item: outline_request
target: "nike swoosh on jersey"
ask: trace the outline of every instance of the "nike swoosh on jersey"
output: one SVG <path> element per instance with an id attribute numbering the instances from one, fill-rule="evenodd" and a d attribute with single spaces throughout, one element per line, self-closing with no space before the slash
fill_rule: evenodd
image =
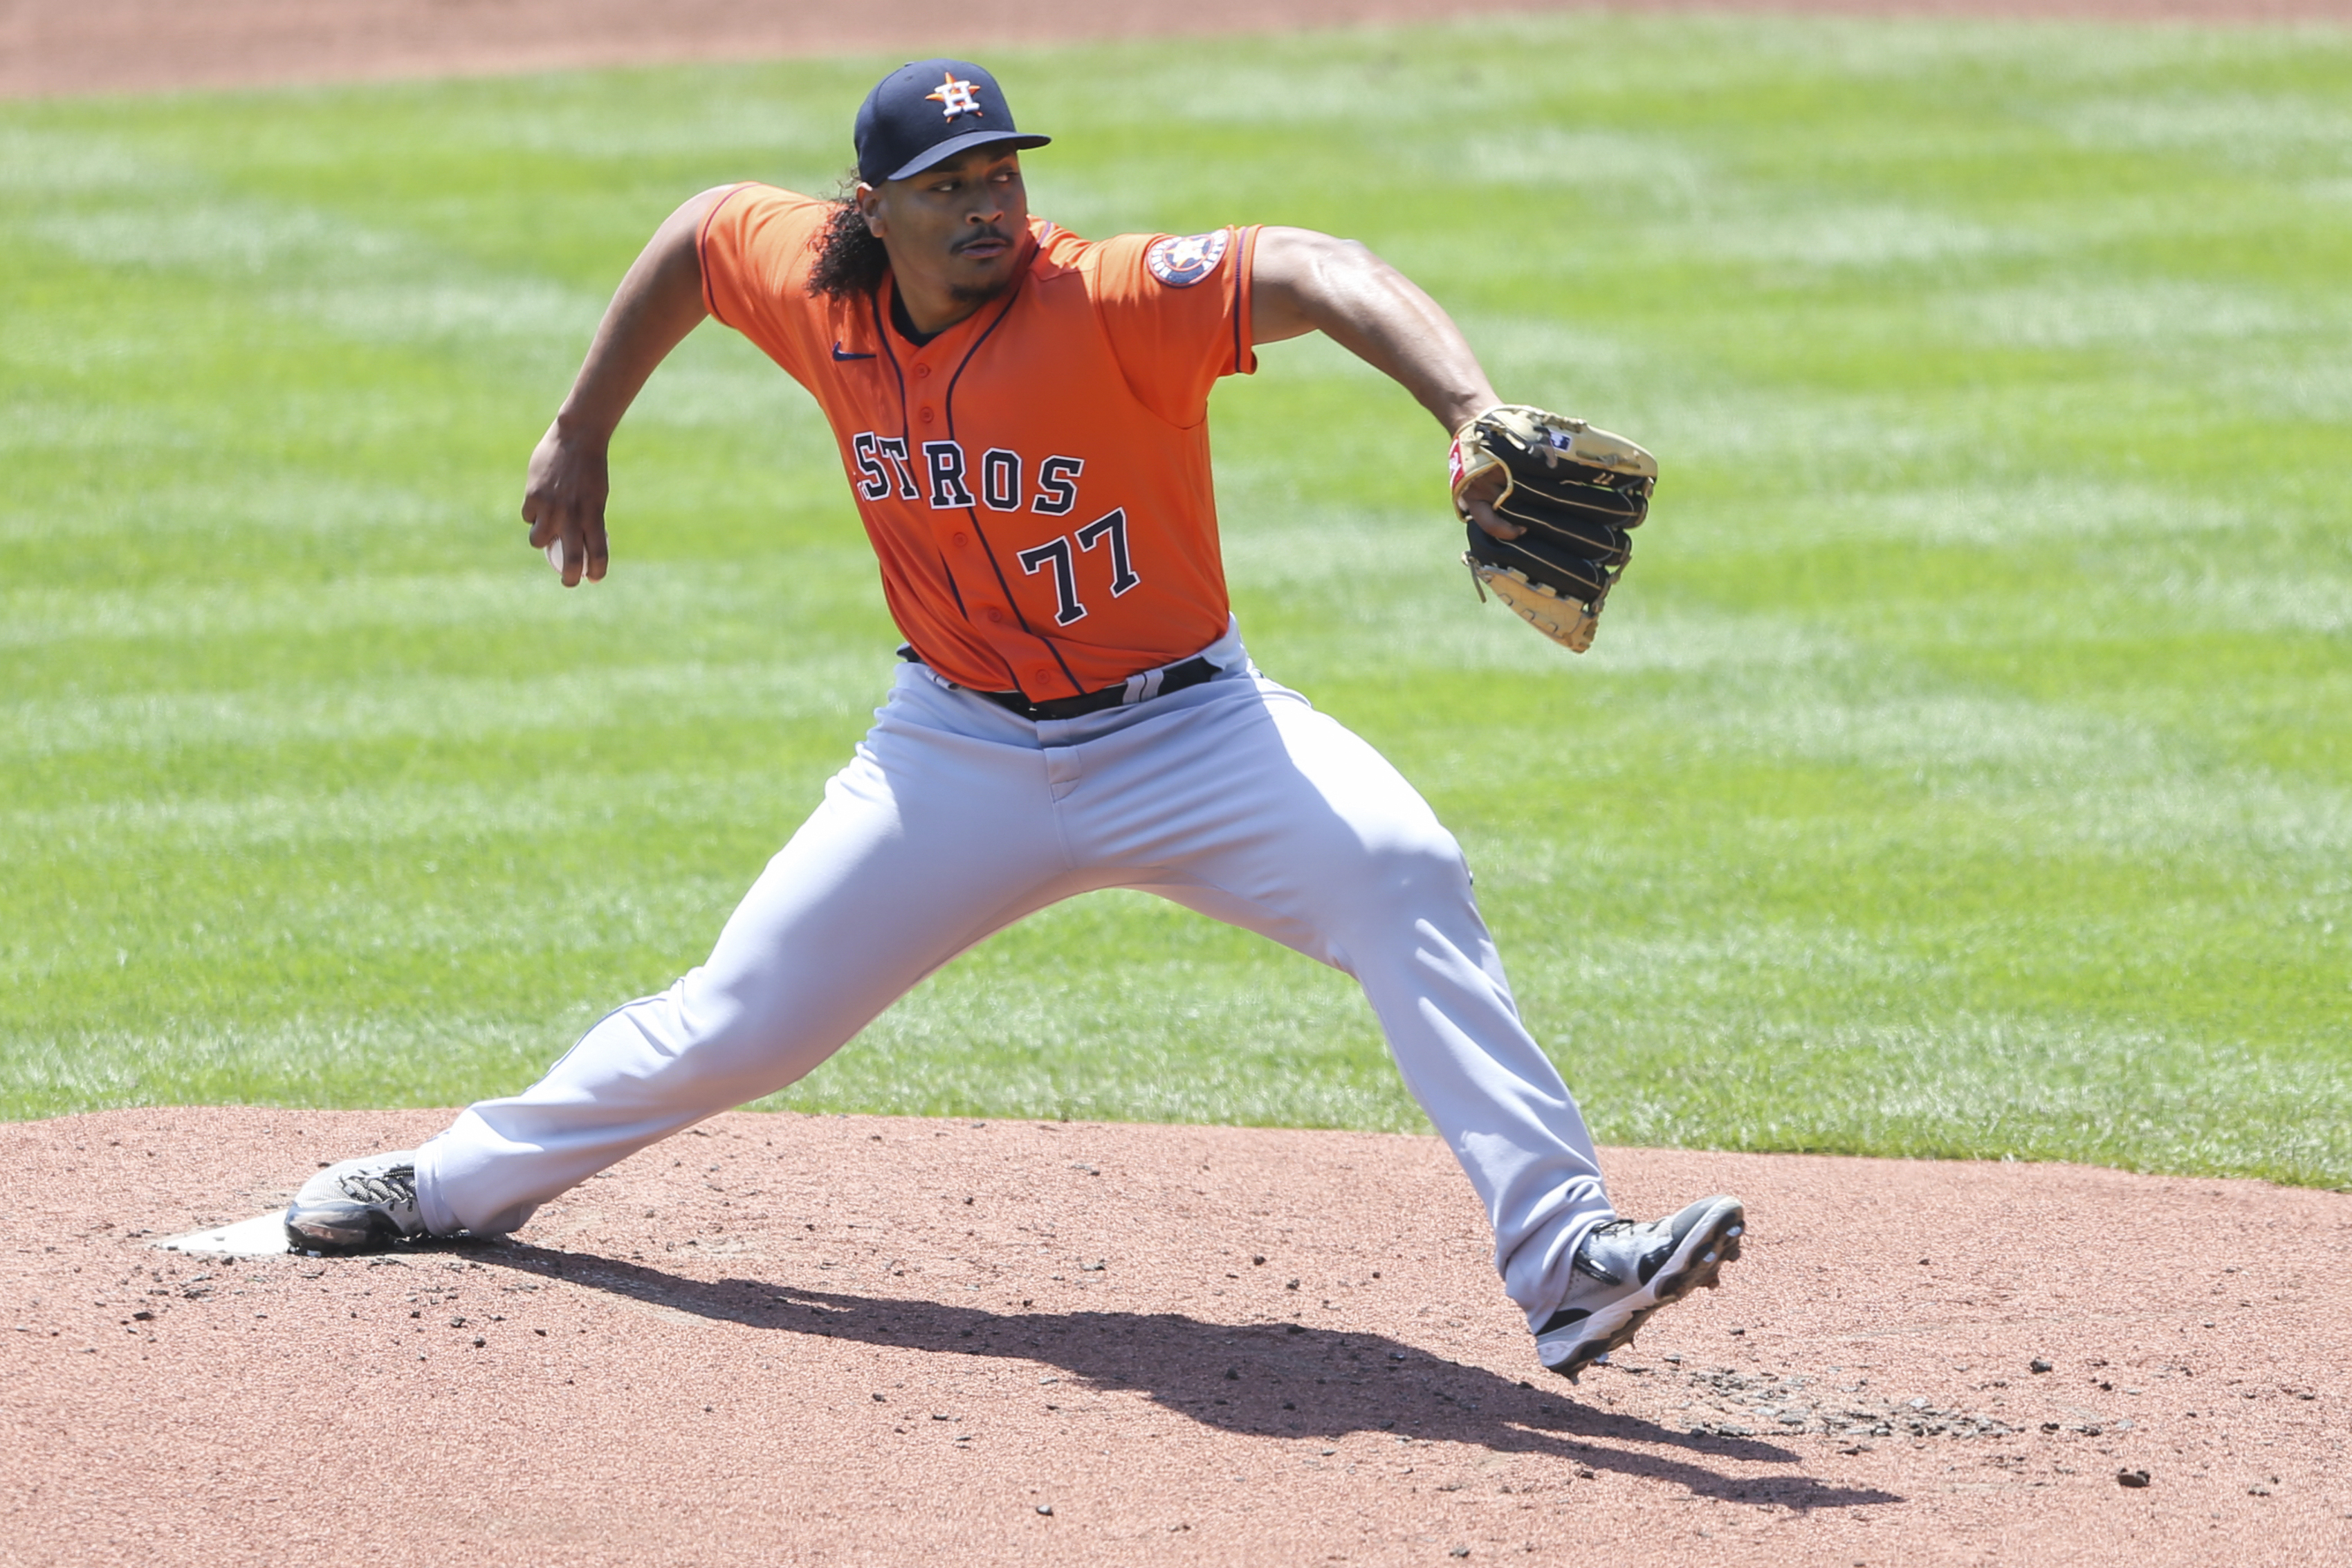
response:
<path id="1" fill-rule="evenodd" d="M 845 351 L 837 341 L 833 345 L 832 357 L 836 361 L 841 361 L 875 359 L 878 356 L 875 353 L 860 353 Z"/>

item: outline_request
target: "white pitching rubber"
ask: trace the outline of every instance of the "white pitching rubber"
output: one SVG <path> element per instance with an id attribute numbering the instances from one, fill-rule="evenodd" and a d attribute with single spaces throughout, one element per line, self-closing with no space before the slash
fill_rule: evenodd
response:
<path id="1" fill-rule="evenodd" d="M 283 1256 L 289 1251 L 282 1207 L 243 1221 L 152 1242 L 155 1248 L 184 1253 L 229 1257 Z"/>

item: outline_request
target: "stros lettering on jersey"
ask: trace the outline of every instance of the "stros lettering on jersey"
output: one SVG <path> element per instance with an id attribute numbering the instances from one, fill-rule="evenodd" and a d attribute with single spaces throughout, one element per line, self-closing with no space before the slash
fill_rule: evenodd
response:
<path id="1" fill-rule="evenodd" d="M 918 348 L 891 326 L 890 290 L 840 300 L 810 294 L 806 280 L 831 204 L 755 184 L 733 190 L 707 217 L 699 241 L 707 308 L 723 323 L 742 332 L 814 395 L 834 429 L 898 628 L 929 666 L 958 685 L 1050 699 L 1097 690 L 1196 653 L 1223 632 L 1227 618 L 1207 436 L 1207 398 L 1216 378 L 1255 370 L 1249 332 L 1251 227 L 1197 236 L 1128 235 L 1090 243 L 1033 218 L 1028 256 L 1008 294 Z"/>

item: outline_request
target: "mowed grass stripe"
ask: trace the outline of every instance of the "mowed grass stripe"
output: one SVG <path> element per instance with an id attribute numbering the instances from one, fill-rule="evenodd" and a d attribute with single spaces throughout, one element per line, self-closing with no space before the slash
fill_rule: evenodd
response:
<path id="1" fill-rule="evenodd" d="M 1214 410 L 1229 573 L 1255 654 L 1389 751 L 1463 837 L 1527 1013 L 1607 1138 L 1721 1146 L 2027 1157 L 2352 1182 L 2352 571 L 2341 500 L 2352 477 L 2352 35 L 2342 32 L 1677 17 L 1583 17 L 1012 54 L 993 63 L 1055 145 L 1028 161 L 1036 210 L 1087 233 L 1291 221 L 1365 237 L 1455 308 L 1507 394 L 1588 413 L 1662 454 L 1659 508 L 1593 655 L 1571 661 L 1471 597 L 1437 489 L 1434 429 L 1396 391 L 1328 343 L 1278 345 Z M 619 273 L 659 216 L 692 190 L 745 176 L 825 191 L 847 162 L 845 120 L 884 59 L 0 107 L 0 1110 L 18 1115 L 143 1101 L 440 1103 L 518 1087 L 604 1009 L 680 973 L 846 754 L 889 678 L 890 632 L 828 436 L 804 398 L 742 342 L 706 328 L 653 382 L 614 453 L 615 575 L 567 597 L 518 540 L 519 476 Z M 779 1103 L 808 1108 L 1419 1127 L 1348 980 L 1136 894 L 1056 908 L 958 960 Z M 1653 62 L 1638 80 L 1560 79 L 1571 40 Z"/>

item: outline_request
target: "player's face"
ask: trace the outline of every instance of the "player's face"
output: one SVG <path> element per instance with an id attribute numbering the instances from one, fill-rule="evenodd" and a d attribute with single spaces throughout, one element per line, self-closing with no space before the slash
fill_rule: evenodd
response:
<path id="1" fill-rule="evenodd" d="M 886 245 L 900 289 L 912 311 L 935 301 L 961 308 L 962 315 L 1000 293 L 1011 283 L 1027 228 L 1028 213 L 1017 152 L 982 146 L 908 178 L 859 190 L 859 203 L 872 232 Z"/>

